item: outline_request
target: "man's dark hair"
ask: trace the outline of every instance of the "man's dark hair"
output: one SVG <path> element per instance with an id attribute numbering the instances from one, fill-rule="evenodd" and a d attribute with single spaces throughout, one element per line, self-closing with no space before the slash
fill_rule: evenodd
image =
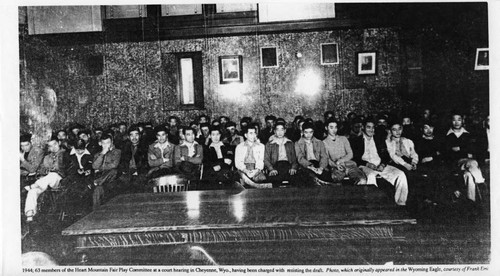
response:
<path id="1" fill-rule="evenodd" d="M 128 130 L 128 132 L 129 136 L 131 132 L 136 131 L 140 134 L 139 135 L 141 134 L 140 130 L 138 126 L 139 125 L 135 125 L 131 126 Z"/>
<path id="2" fill-rule="evenodd" d="M 124 125 L 122 126 L 127 126 L 127 123 L 123 121 L 118 123 L 118 127 Z"/>
<path id="3" fill-rule="evenodd" d="M 280 117 L 281 118 L 277 118 L 276 121 L 277 122 L 283 122 L 286 126 L 286 120 L 285 119 Z"/>
<path id="4" fill-rule="evenodd" d="M 252 118 L 250 117 L 243 117 L 240 121 L 240 126 L 243 122 L 244 123 L 250 124 L 252 122 Z"/>
<path id="5" fill-rule="evenodd" d="M 89 136 L 91 136 L 91 130 L 89 129 L 82 129 L 84 130 L 80 130 L 78 134 L 79 137 L 81 134 L 85 134 Z"/>
<path id="6" fill-rule="evenodd" d="M 354 118 L 351 124 L 353 125 L 355 124 L 362 123 L 363 125 L 363 120 L 359 117 L 355 117 L 357 118 Z"/>
<path id="7" fill-rule="evenodd" d="M 206 123 L 201 123 L 200 125 L 200 129 L 204 127 L 208 127 L 209 129 L 210 126 L 208 122 Z"/>
<path id="8" fill-rule="evenodd" d="M 154 133 L 157 134 L 157 133 L 162 131 L 166 133 L 168 133 L 168 129 L 163 125 L 158 125 L 160 126 L 156 126 L 154 129 Z"/>
<path id="9" fill-rule="evenodd" d="M 282 126 L 286 131 L 286 124 L 284 122 L 278 121 L 277 121 L 274 127 L 275 130 L 278 126 Z"/>
<path id="10" fill-rule="evenodd" d="M 257 133 L 257 128 L 258 128 L 257 124 L 253 123 L 248 124 L 242 131 L 243 131 L 243 135 L 244 134 L 248 133 L 248 130 L 251 129 L 255 130 Z"/>
<path id="11" fill-rule="evenodd" d="M 336 123 L 337 125 L 337 127 L 339 127 L 339 123 L 334 117 L 330 117 L 332 118 L 327 119 L 324 125 L 326 127 L 328 127 L 330 123 Z"/>
<path id="12" fill-rule="evenodd" d="M 453 109 L 452 111 L 451 109 L 450 115 L 449 117 L 451 118 L 456 115 L 461 116 L 463 119 L 464 115 L 463 112 L 458 111 L 458 109 Z"/>
<path id="13" fill-rule="evenodd" d="M 194 129 L 190 127 L 184 127 L 182 131 L 185 136 L 187 131 L 192 131 L 194 135 L 195 134 L 196 134 Z"/>
<path id="14" fill-rule="evenodd" d="M 435 123 L 431 120 L 423 120 L 420 124 L 421 129 L 423 129 L 425 125 L 427 125 L 431 127 L 435 127 Z"/>
<path id="15" fill-rule="evenodd" d="M 327 111 L 325 113 L 324 111 L 324 116 L 325 120 L 328 116 L 328 115 L 332 115 L 332 117 L 335 117 L 335 113 L 332 111 Z"/>
<path id="16" fill-rule="evenodd" d="M 214 119 L 211 123 L 211 125 L 214 125 L 216 123 L 220 124 L 220 120 L 216 119 Z"/>
<path id="17" fill-rule="evenodd" d="M 363 124 L 364 128 L 367 124 L 368 123 L 374 123 L 372 124 L 377 125 L 377 123 L 373 117 L 370 117 L 366 118 L 363 122 Z"/>
<path id="18" fill-rule="evenodd" d="M 103 141 L 109 139 L 113 142 L 113 138 L 112 135 L 107 134 L 109 133 L 105 133 L 101 136 L 100 141 Z"/>
<path id="19" fill-rule="evenodd" d="M 31 142 L 32 135 L 28 133 L 27 134 L 23 134 L 20 136 L 20 140 L 21 144 L 23 142 L 28 142 L 32 143 Z"/>
<path id="20" fill-rule="evenodd" d="M 298 123 L 299 120 L 304 120 L 304 117 L 300 115 L 297 116 L 296 115 L 293 121 L 294 123 Z"/>
<path id="21" fill-rule="evenodd" d="M 210 133 L 212 133 L 214 131 L 218 131 L 220 135 L 221 133 L 222 135 L 222 132 L 220 128 L 218 127 L 211 127 L 210 129 Z"/>
<path id="22" fill-rule="evenodd" d="M 195 121 L 191 121 L 189 125 L 190 126 L 196 125 L 197 127 L 198 123 Z"/>
<path id="23" fill-rule="evenodd" d="M 302 126 L 302 129 L 303 131 L 307 129 L 312 129 L 313 131 L 315 130 L 314 123 L 306 121 Z"/>
<path id="24" fill-rule="evenodd" d="M 209 119 L 210 120 L 209 116 L 205 114 L 202 114 L 198 116 L 198 123 L 202 117 L 205 117 L 208 123 Z"/>
<path id="25" fill-rule="evenodd" d="M 402 119 L 401 119 L 397 118 L 399 119 L 394 119 L 389 121 L 388 123 L 388 127 L 391 128 L 393 128 L 391 127 L 397 124 L 401 126 L 402 126 Z"/>
<path id="26" fill-rule="evenodd" d="M 86 148 L 85 141 L 83 139 L 79 139 L 75 141 L 73 146 L 74 146 L 75 149 L 82 149 L 82 150 Z"/>
<path id="27" fill-rule="evenodd" d="M 226 123 L 226 128 L 231 127 L 235 127 L 236 129 L 236 123 L 232 121 L 230 121 Z"/>
<path id="28" fill-rule="evenodd" d="M 96 127 L 95 129 L 94 127 L 94 132 L 100 131 L 103 132 L 103 128 L 101 127 Z"/>
<path id="29" fill-rule="evenodd" d="M 276 117 L 272 115 L 268 115 L 265 117 L 265 121 L 271 120 L 276 121 Z"/>

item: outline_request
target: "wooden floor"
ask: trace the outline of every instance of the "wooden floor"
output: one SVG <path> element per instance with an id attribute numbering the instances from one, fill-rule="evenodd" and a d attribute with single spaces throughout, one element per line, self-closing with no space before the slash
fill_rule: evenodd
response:
<path id="1" fill-rule="evenodd" d="M 257 190 L 246 190 L 194 191 L 172 195 L 137 194 L 121 196 L 113 199 L 100 209 L 86 217 L 69 217 L 62 222 L 51 216 L 40 217 L 29 234 L 23 241 L 23 251 L 46 251 L 62 264 L 77 264 L 80 260 L 74 250 L 92 253 L 87 264 L 133 265 L 150 264 L 211 264 L 199 249 L 203 249 L 219 264 L 235 265 L 250 264 L 270 265 L 275 264 L 329 264 L 333 265 L 358 264 L 381 264 L 392 261 L 396 264 L 425 264 L 488 263 L 490 259 L 490 236 L 489 201 L 484 201 L 481 209 L 474 209 L 451 202 L 437 205 L 422 205 L 409 209 L 396 206 L 387 192 L 375 187 L 347 187 L 341 188 L 288 188 Z M 182 235 L 175 237 L 160 236 L 153 238 L 154 242 L 137 246 L 133 237 L 121 244 L 126 246 L 96 247 L 89 250 L 89 244 L 103 245 L 102 241 L 90 240 L 77 242 L 78 237 L 96 237 L 100 234 L 117 235 L 125 233 L 163 233 L 175 230 L 188 232 L 202 226 L 214 229 L 231 227 L 233 232 L 225 231 L 223 237 L 225 242 L 203 242 L 204 238 L 217 235 L 209 232 L 197 231 L 202 239 L 195 240 L 194 236 Z M 321 232 L 313 230 L 321 225 L 335 224 L 343 224 L 343 230 L 330 231 L 330 235 L 319 238 L 300 238 L 308 232 L 283 233 L 275 229 L 306 227 L 317 237 Z M 404 228 L 393 228 L 391 233 L 386 226 L 373 230 L 363 230 L 364 235 L 357 239 L 348 235 L 358 232 L 363 221 L 382 221 L 406 221 Z M 266 232 L 244 232 L 248 227 L 267 228 Z M 262 238 L 263 233 L 282 238 Z M 378 232 L 382 239 L 368 238 Z M 335 235 L 345 235 L 345 239 L 334 239 Z M 135 240 L 145 242 L 138 235 Z M 240 239 L 247 239 L 243 247 Z M 386 238 L 391 234 L 390 243 Z M 353 221 L 355 225 L 346 225 Z M 162 245 L 155 245 L 159 240 Z"/>

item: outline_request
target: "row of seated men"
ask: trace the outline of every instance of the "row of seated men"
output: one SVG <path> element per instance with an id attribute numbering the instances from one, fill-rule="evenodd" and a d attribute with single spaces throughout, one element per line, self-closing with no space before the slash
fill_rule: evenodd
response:
<path id="1" fill-rule="evenodd" d="M 21 157 L 22 191 L 27 191 L 24 214 L 29 222 L 37 214 L 37 198 L 48 188 L 66 187 L 82 198 L 92 194 L 93 206 L 98 206 L 105 192 L 120 189 L 115 183 L 127 183 L 137 191 L 152 191 L 151 180 L 166 175 L 181 173 L 191 179 L 198 177 L 200 164 L 204 164 L 204 179 L 218 183 L 230 183 L 240 178 L 247 179 L 252 183 L 270 182 L 277 187 L 286 180 L 292 185 L 313 185 L 319 182 L 338 182 L 347 178 L 356 185 L 377 185 L 377 178 L 384 179 L 395 187 L 394 201 L 403 207 L 416 184 L 424 185 L 424 198 L 431 202 L 436 196 L 436 181 L 444 173 L 434 168 L 443 167 L 451 174 L 459 174 L 461 179 L 454 190 L 454 195 L 476 202 L 476 184 L 485 182 L 477 162 L 472 158 L 474 152 L 470 133 L 464 128 L 462 115 L 453 113 L 449 130 L 442 139 L 434 136 L 434 123 L 430 120 L 422 121 L 419 134 L 411 139 L 404 137 L 403 122 L 399 120 L 383 120 L 365 119 L 358 129 L 359 120 L 354 119 L 348 126 L 351 131 L 344 131 L 345 135 L 338 135 L 339 127 L 346 126 L 331 115 L 321 127 L 310 120 L 299 119 L 293 127 L 287 129 L 285 120 L 266 116 L 267 129 L 260 131 L 259 125 L 250 121 L 241 125 L 241 130 L 237 132 L 235 123 L 221 120 L 210 125 L 201 118 L 196 126 L 180 127 L 176 118 L 174 124 L 160 125 L 154 128 L 147 125 L 134 125 L 127 130 L 124 124 L 117 125 L 116 133 L 111 129 L 104 131 L 96 128 L 94 138 L 90 131 L 77 126 L 72 128 L 68 136 L 64 130 L 54 134 L 48 142 L 48 154 L 31 144 L 31 135 L 21 135 Z M 299 138 L 293 136 L 297 127 L 301 127 Z M 33 180 L 25 182 L 31 175 Z M 317 133 L 323 133 L 319 140 Z M 267 131 L 268 136 L 261 135 Z"/>

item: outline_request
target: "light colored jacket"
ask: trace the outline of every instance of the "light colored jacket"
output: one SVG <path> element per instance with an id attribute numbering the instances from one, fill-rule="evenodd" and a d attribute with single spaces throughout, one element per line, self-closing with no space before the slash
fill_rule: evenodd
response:
<path id="1" fill-rule="evenodd" d="M 242 171 L 246 169 L 245 163 L 244 162 L 246 155 L 248 149 L 247 142 L 244 142 L 239 144 L 236 148 L 235 153 L 235 166 L 238 170 Z M 255 167 L 260 170 L 264 170 L 264 162 L 265 146 L 259 142 L 256 141 L 254 146 L 253 149 L 253 154 L 254 158 L 256 161 Z"/>
<path id="2" fill-rule="evenodd" d="M 418 155 L 415 150 L 414 144 L 412 140 L 402 137 L 401 136 L 400 140 L 407 153 L 409 153 L 411 159 L 413 164 L 417 164 L 419 159 Z M 407 163 L 400 157 L 396 155 L 396 141 L 389 138 L 390 139 L 386 139 L 386 143 L 388 152 L 391 158 L 396 164 L 403 165 Z"/>
<path id="3" fill-rule="evenodd" d="M 33 145 L 28 155 L 27 159 L 20 162 L 21 174 L 21 175 L 25 175 L 32 174 L 36 173 L 38 169 L 43 161 L 44 157 L 44 153 L 42 149 L 34 146 Z"/>

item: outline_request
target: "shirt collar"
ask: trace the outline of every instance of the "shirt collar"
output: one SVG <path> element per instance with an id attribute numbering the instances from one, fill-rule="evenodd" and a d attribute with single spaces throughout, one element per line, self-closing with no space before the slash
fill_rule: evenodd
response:
<path id="1" fill-rule="evenodd" d="M 163 145 L 159 143 L 161 142 L 155 142 L 157 143 L 153 146 L 156 148 L 165 148 L 170 146 L 169 142 L 167 141 L 164 143 L 167 145 L 163 146 L 161 146 Z"/>
<path id="2" fill-rule="evenodd" d="M 279 144 L 278 141 L 279 138 L 275 137 L 274 139 L 270 141 L 271 145 L 272 143 Z M 286 137 L 281 138 L 283 139 L 283 144 L 287 143 L 288 141 L 292 141 L 290 140 Z"/>
<path id="3" fill-rule="evenodd" d="M 189 143 L 184 140 L 181 146 L 186 146 L 188 147 L 197 145 L 198 143 L 197 141 L 193 141 L 193 143 Z"/>
<path id="4" fill-rule="evenodd" d="M 453 133 L 458 137 L 459 137 L 464 133 L 470 133 L 466 130 L 464 130 L 466 129 L 462 127 L 460 130 L 461 131 L 456 132 L 452 130 L 454 129 L 450 128 L 446 135 L 447 136 L 452 133 Z"/>
<path id="5" fill-rule="evenodd" d="M 220 147 L 224 145 L 220 140 L 218 143 L 216 143 L 212 142 L 209 147 Z"/>
<path id="6" fill-rule="evenodd" d="M 364 133 L 363 132 L 363 137 L 365 141 L 368 140 L 368 141 L 372 141 L 374 139 L 373 135 L 371 138 L 367 138 L 369 137 Z"/>
<path id="7" fill-rule="evenodd" d="M 74 155 L 77 154 L 75 149 L 73 148 L 72 147 L 70 154 L 70 155 Z M 85 150 L 82 155 L 82 156 L 86 154 L 90 155 L 90 153 L 86 148 Z"/>

